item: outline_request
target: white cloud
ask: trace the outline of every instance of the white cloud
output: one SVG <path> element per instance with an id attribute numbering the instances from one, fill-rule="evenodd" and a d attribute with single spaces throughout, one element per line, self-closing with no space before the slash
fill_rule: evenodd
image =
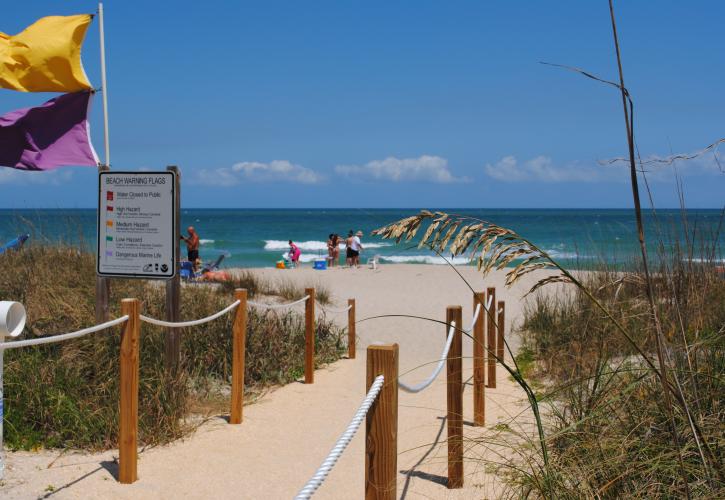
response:
<path id="1" fill-rule="evenodd" d="M 59 185 L 71 180 L 73 174 L 71 169 L 65 168 L 46 171 L 28 171 L 12 168 L 4 167 L 0 167 L 0 185 Z"/>
<path id="2" fill-rule="evenodd" d="M 287 182 L 305 184 L 316 184 L 324 181 L 324 176 L 311 169 L 290 162 L 286 160 L 275 160 L 268 163 L 256 162 L 241 162 L 228 167 L 213 169 L 203 169 L 198 171 L 197 178 L 198 183 L 202 184 L 220 186 L 234 186 L 244 181 L 255 182 Z"/>
<path id="3" fill-rule="evenodd" d="M 335 172 L 342 176 L 367 180 L 386 180 L 395 182 L 408 181 L 423 181 L 437 183 L 470 182 L 467 177 L 456 177 L 450 172 L 447 159 L 436 156 L 423 155 L 417 158 L 401 158 L 389 157 L 383 160 L 375 160 L 362 165 L 339 165 L 335 167 Z"/>
<path id="4" fill-rule="evenodd" d="M 525 162 L 521 163 L 513 156 L 506 156 L 494 164 L 486 164 L 484 168 L 487 175 L 495 179 L 507 182 L 518 182 L 535 181 L 551 183 L 566 182 L 594 182 L 606 180 L 615 180 L 618 174 L 622 173 L 622 169 L 610 166 L 596 166 L 573 163 L 565 165 L 555 165 L 549 157 L 539 156 Z"/>

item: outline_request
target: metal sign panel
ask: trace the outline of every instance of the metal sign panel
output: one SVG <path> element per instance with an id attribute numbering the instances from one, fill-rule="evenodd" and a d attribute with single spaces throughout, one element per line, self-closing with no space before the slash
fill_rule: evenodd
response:
<path id="1" fill-rule="evenodd" d="M 134 172 L 104 171 L 99 173 L 99 186 L 97 244 L 97 275 L 105 277 L 115 277 L 157 279 L 168 279 L 173 277 L 176 271 L 176 250 L 175 217 L 175 175 L 173 171 L 155 172 Z"/>

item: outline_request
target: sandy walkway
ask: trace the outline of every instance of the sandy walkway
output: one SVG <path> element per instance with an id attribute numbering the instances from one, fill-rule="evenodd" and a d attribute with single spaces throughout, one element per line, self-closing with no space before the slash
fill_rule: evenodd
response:
<path id="1" fill-rule="evenodd" d="M 358 359 L 344 359 L 316 373 L 315 385 L 294 383 L 274 391 L 245 409 L 245 422 L 235 427 L 220 419 L 208 423 L 185 441 L 141 452 L 138 483 L 122 486 L 114 480 L 116 450 L 102 454 L 8 453 L 6 477 L 0 492 L 4 498 L 218 498 L 280 499 L 291 498 L 317 468 L 357 408 L 365 391 L 365 347 L 375 341 L 400 344 L 400 374 L 421 367 L 403 377 L 410 384 L 426 378 L 443 347 L 445 335 L 442 325 L 406 318 L 388 318 L 362 322 L 358 327 Z M 486 461 L 499 462 L 496 452 L 474 439 L 490 439 L 501 433 L 493 427 L 525 409 L 521 404 L 523 393 L 499 367 L 496 390 L 486 391 L 487 427 L 477 428 L 464 424 L 466 439 L 465 487 L 459 491 L 446 489 L 445 381 L 444 373 L 429 389 L 417 395 L 400 392 L 398 480 L 399 498 L 494 498 L 500 490 Z M 307 284 L 321 283 L 331 290 L 338 308 L 350 297 L 357 298 L 358 320 L 380 314 L 410 314 L 444 319 L 446 305 L 462 304 L 466 329 L 473 313 L 471 292 L 452 270 L 446 266 L 386 265 L 376 271 L 368 269 L 338 269 L 322 272 L 305 269 L 284 271 L 257 270 L 268 277 L 291 279 Z M 315 498 L 362 498 L 364 477 L 364 430 L 362 428 Z M 498 298 L 506 301 L 507 332 L 521 314 L 521 297 L 534 277 L 510 290 L 503 288 L 503 273 L 494 274 L 484 282 L 473 268 L 458 268 L 476 289 L 496 285 Z M 464 392 L 464 423 L 472 421 L 472 391 L 468 385 Z M 464 359 L 464 381 L 472 376 L 472 362 Z M 471 342 L 464 339 L 464 356 L 471 356 Z"/>

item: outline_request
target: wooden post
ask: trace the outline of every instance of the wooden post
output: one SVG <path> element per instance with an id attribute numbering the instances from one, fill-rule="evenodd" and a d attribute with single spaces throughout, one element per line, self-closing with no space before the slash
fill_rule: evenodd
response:
<path id="1" fill-rule="evenodd" d="M 462 374 L 462 338 L 461 334 L 462 322 L 462 306 L 448 306 L 446 313 L 446 329 L 445 333 L 447 338 L 451 323 L 455 322 L 456 328 L 451 346 L 448 354 L 447 365 L 447 422 L 448 438 L 447 442 L 448 450 L 448 478 L 447 487 L 451 489 L 463 487 L 463 418 L 462 395 L 463 391 Z"/>
<path id="2" fill-rule="evenodd" d="M 120 356 L 120 384 L 119 445 L 119 460 L 118 479 L 121 484 L 131 484 L 137 480 L 138 395 L 139 387 L 140 303 L 138 299 L 123 299 L 121 305 L 122 314 L 130 317 L 124 325 L 121 337 Z"/>
<path id="3" fill-rule="evenodd" d="M 355 359 L 356 355 L 356 327 L 355 323 L 356 319 L 355 303 L 355 299 L 348 299 L 348 304 L 349 308 L 348 313 L 348 359 Z"/>
<path id="4" fill-rule="evenodd" d="M 96 276 L 96 283 L 95 298 L 96 296 L 95 311 L 96 323 L 102 323 L 109 320 L 109 306 L 110 284 L 110 279 L 108 278 Z"/>
<path id="5" fill-rule="evenodd" d="M 504 346 L 505 320 L 505 301 L 498 301 L 497 314 L 497 355 L 499 359 L 503 360 L 505 355 Z"/>
<path id="6" fill-rule="evenodd" d="M 398 367 L 399 363 L 398 344 L 390 345 L 372 345 L 367 348 L 367 365 L 366 392 L 370 388 L 376 377 L 382 374 L 384 378 L 384 384 L 378 396 L 367 413 L 365 449 L 365 500 L 395 500 L 397 493 L 397 439 L 398 417 Z"/>
<path id="7" fill-rule="evenodd" d="M 484 330 L 486 311 L 484 307 L 486 303 L 486 296 L 485 292 L 474 292 L 473 306 L 475 311 L 476 307 L 480 305 L 481 310 L 473 328 L 473 352 L 474 358 L 473 362 L 474 366 L 473 395 L 474 419 L 474 425 L 479 426 L 485 425 L 485 362 L 486 358 Z"/>
<path id="8" fill-rule="evenodd" d="M 305 295 L 309 296 L 305 303 L 305 383 L 310 384 L 314 383 L 314 373 L 315 367 L 314 363 L 315 355 L 315 288 L 305 288 Z"/>
<path id="9" fill-rule="evenodd" d="M 180 321 L 181 284 L 180 279 L 180 241 L 179 237 L 181 233 L 180 210 L 180 200 L 181 196 L 180 189 L 180 172 L 177 166 L 169 166 L 166 170 L 175 172 L 175 191 L 176 195 L 175 204 L 175 218 L 174 228 L 176 251 L 176 258 L 174 264 L 176 267 L 176 272 L 174 277 L 166 281 L 166 320 L 172 322 L 176 322 Z M 165 340 L 165 363 L 166 369 L 170 371 L 175 370 L 179 366 L 181 347 L 181 329 L 177 328 L 167 328 Z"/>
<path id="10" fill-rule="evenodd" d="M 248 313 L 247 306 L 247 289 L 236 289 L 234 295 L 234 299 L 241 301 L 236 309 L 233 326 L 232 386 L 231 395 L 230 424 L 240 424 L 243 419 L 243 406 L 244 388 L 246 338 Z"/>
<path id="11" fill-rule="evenodd" d="M 488 379 L 487 387 L 494 389 L 496 388 L 496 356 L 497 351 L 496 344 L 496 313 L 496 291 L 494 287 L 489 287 L 487 290 L 487 304 L 490 299 L 490 307 L 487 316 L 487 339 L 488 361 Z"/>

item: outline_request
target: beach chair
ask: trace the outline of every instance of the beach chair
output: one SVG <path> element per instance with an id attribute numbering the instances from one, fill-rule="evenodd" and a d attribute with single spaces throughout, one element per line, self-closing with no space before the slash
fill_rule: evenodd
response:
<path id="1" fill-rule="evenodd" d="M 193 268 L 193 263 L 190 261 L 181 261 L 180 266 L 180 278 L 185 281 L 191 281 L 195 279 L 195 274 Z"/>
<path id="2" fill-rule="evenodd" d="M 202 274 L 206 272 L 218 270 L 221 263 L 224 260 L 225 256 L 224 254 L 220 254 L 218 258 L 212 263 L 208 263 L 203 266 L 201 272 Z"/>
<path id="3" fill-rule="evenodd" d="M 380 263 L 381 256 L 380 255 L 376 255 L 371 258 L 368 258 L 367 263 L 370 268 L 374 270 L 377 270 L 377 268 Z"/>
<path id="4" fill-rule="evenodd" d="M 30 235 L 29 234 L 21 235 L 2 246 L 0 246 L 0 254 L 11 251 L 15 250 L 19 250 L 25 243 L 29 239 Z"/>

